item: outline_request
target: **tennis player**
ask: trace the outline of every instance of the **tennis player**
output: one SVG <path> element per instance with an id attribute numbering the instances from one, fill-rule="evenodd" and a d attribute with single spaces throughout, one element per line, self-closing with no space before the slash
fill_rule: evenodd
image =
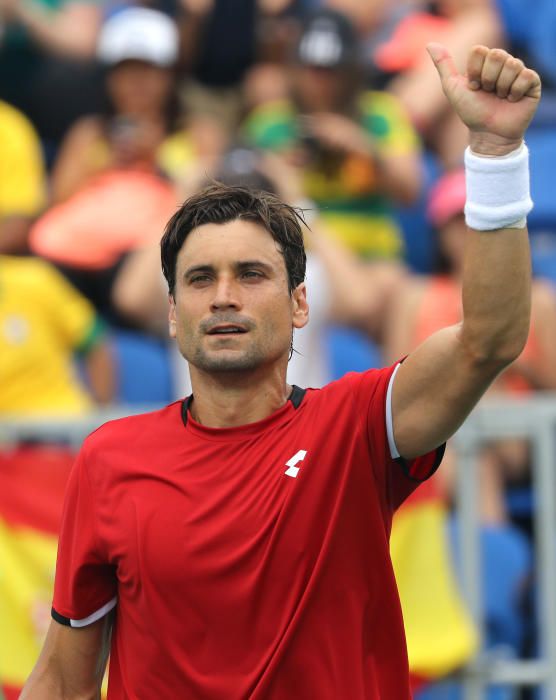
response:
<path id="1" fill-rule="evenodd" d="M 463 292 L 464 321 L 432 336 L 399 365 L 347 376 L 317 391 L 287 385 L 285 378 L 293 331 L 306 325 L 309 312 L 302 233 L 296 212 L 272 195 L 215 185 L 189 198 L 170 221 L 162 241 L 162 264 L 170 289 L 169 329 L 190 365 L 193 395 L 156 412 L 107 423 L 86 439 L 70 478 L 60 538 L 51 626 L 42 652 L 21 697 L 27 700 L 85 700 L 98 698 L 107 657 L 111 651 L 108 697 L 114 700 L 407 700 L 410 696 L 404 628 L 388 548 L 392 512 L 439 465 L 445 441 L 455 432 L 497 374 L 521 354 L 529 328 L 530 270 L 526 217 L 530 207 L 527 149 L 522 138 L 540 100 L 540 77 L 504 51 L 478 46 L 470 50 L 466 74 L 460 76 L 447 50 L 435 43 L 428 48 L 450 102 L 470 131 L 470 149 L 466 151 L 468 240 Z"/>

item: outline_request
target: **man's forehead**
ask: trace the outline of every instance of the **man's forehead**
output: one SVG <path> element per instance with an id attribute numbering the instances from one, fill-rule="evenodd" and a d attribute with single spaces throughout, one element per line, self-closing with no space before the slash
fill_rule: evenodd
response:
<path id="1" fill-rule="evenodd" d="M 180 266 L 189 265 L 197 263 L 210 265 L 232 264 L 248 259 L 260 259 L 269 264 L 276 265 L 283 264 L 283 257 L 278 244 L 262 224 L 255 222 L 240 219 L 222 224 L 205 224 L 194 229 L 187 236 L 178 254 L 178 261 Z"/>

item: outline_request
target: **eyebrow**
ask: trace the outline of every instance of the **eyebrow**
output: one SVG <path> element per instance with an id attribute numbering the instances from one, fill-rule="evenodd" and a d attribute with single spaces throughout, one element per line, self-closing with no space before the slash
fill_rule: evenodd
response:
<path id="1" fill-rule="evenodd" d="M 237 272 L 241 272 L 249 269 L 258 268 L 270 274 L 274 271 L 271 265 L 260 260 L 245 260 L 243 261 L 236 261 L 233 265 L 234 270 Z M 188 268 L 184 273 L 184 278 L 187 279 L 197 273 L 215 273 L 215 266 L 208 264 L 200 264 Z"/>

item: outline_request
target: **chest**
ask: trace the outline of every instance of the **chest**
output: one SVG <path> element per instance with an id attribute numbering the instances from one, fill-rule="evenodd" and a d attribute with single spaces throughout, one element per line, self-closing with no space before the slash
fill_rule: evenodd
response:
<path id="1" fill-rule="evenodd" d="M 369 518 L 379 512 L 369 464 L 364 448 L 354 434 L 343 433 L 279 431 L 272 435 L 252 440 L 229 443 L 201 441 L 181 453 L 158 454 L 154 465 L 137 460 L 130 468 L 134 475 L 114 483 L 109 501 L 119 505 L 103 511 L 112 559 L 116 563 L 120 584 L 135 586 L 138 579 L 162 585 L 176 585 L 190 593 L 206 591 L 237 577 L 248 587 L 250 581 L 301 576 L 312 569 L 321 552 L 336 531 L 342 530 L 342 539 L 369 529 Z"/>

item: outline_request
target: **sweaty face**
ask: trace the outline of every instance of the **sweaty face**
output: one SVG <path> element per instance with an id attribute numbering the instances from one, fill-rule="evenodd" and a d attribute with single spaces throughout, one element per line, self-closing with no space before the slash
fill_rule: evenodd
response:
<path id="1" fill-rule="evenodd" d="M 292 331 L 307 324 L 308 312 L 304 284 L 299 285 L 290 295 L 284 259 L 273 238 L 263 226 L 248 221 L 237 220 L 222 224 L 207 224 L 194 229 L 187 237 L 178 255 L 176 267 L 175 299 L 170 300 L 170 335 L 176 338 L 181 353 L 192 366 L 207 372 L 251 371 L 264 366 L 287 365 Z"/>

